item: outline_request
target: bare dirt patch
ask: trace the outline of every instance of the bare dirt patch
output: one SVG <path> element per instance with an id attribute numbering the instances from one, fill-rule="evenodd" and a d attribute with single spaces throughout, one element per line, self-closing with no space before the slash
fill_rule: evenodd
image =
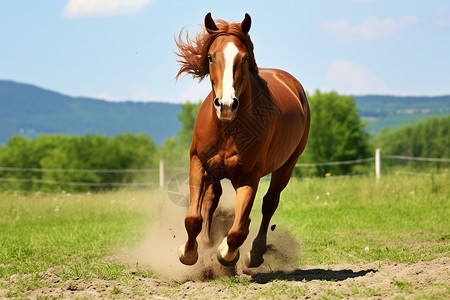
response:
<path id="1" fill-rule="evenodd" d="M 184 219 L 188 208 L 175 205 L 170 201 L 165 201 L 160 204 L 157 216 L 157 221 L 142 244 L 132 251 L 117 255 L 111 259 L 116 259 L 133 267 L 135 266 L 153 271 L 162 277 L 178 281 L 195 280 L 210 280 L 227 276 L 233 276 L 246 273 L 246 269 L 243 262 L 244 255 L 249 251 L 251 243 L 258 230 L 260 220 L 251 221 L 249 237 L 240 249 L 241 259 L 234 268 L 224 267 L 217 261 L 216 252 L 219 245 L 231 227 L 234 219 L 234 197 L 235 193 L 230 183 L 225 181 L 222 185 L 224 192 L 212 221 L 211 243 L 207 245 L 199 243 L 199 261 L 193 266 L 185 266 L 178 261 L 178 248 L 186 242 L 187 234 L 184 225 Z M 299 246 L 297 241 L 287 232 L 279 228 L 274 224 L 268 240 L 269 248 L 265 256 L 265 262 L 262 269 L 257 267 L 256 271 L 270 271 L 273 267 L 284 266 L 298 253 Z"/>
<path id="2" fill-rule="evenodd" d="M 329 298 L 373 298 L 377 299 L 398 297 L 407 299 L 416 298 L 448 299 L 450 295 L 450 258 L 445 257 L 426 262 L 422 261 L 414 264 L 397 264 L 378 262 L 359 266 L 343 264 L 328 266 L 307 266 L 299 268 L 287 268 L 260 273 L 244 274 L 212 280 L 190 280 L 181 282 L 171 279 L 162 277 L 152 278 L 137 276 L 125 282 L 111 281 L 95 279 L 91 280 L 86 280 L 75 278 L 64 282 L 50 270 L 40 274 L 48 286 L 25 291 L 19 296 L 31 299 L 45 298 L 84 299 L 115 298 L 140 299 L 180 299 L 184 298 L 195 299 L 270 299 L 274 298 L 283 299 L 295 298 L 304 299 Z M 0 283 L 7 286 L 0 290 L 0 298 L 8 298 L 8 285 L 18 278 L 12 278 Z"/>

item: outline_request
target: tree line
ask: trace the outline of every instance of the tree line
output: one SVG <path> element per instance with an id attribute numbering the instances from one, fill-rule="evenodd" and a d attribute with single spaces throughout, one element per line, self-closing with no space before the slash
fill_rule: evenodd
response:
<path id="1" fill-rule="evenodd" d="M 413 125 L 402 126 L 394 130 L 388 130 L 384 129 L 379 133 L 374 142 L 377 146 L 382 149 L 384 153 L 395 155 L 428 158 L 450 158 L 450 115 L 442 117 L 431 118 Z M 448 167 L 448 163 L 435 162 L 431 163 L 427 162 L 426 164 L 420 161 L 403 161 L 402 164 L 416 169 L 420 168 L 421 170 L 435 168 L 444 168 Z M 385 162 L 387 165 L 400 164 L 396 161 L 392 160 Z"/>
<path id="2" fill-rule="evenodd" d="M 12 188 L 22 190 L 46 190 L 63 189 L 69 191 L 75 191 L 89 190 L 94 187 L 85 184 L 97 184 L 98 188 L 112 188 L 107 184 L 133 182 L 136 178 L 136 174 L 132 173 L 112 172 L 83 172 L 83 170 L 100 170 L 111 169 L 115 170 L 153 168 L 157 168 L 159 161 L 156 143 L 148 136 L 144 134 L 133 135 L 128 133 L 110 138 L 106 136 L 98 135 L 73 136 L 53 135 L 44 135 L 34 139 L 29 139 L 19 136 L 15 136 L 8 140 L 6 146 L 0 148 L 0 176 L 6 181 L 0 181 L 0 186 L 4 188 Z M 70 185 L 53 184 L 60 182 L 68 182 L 75 183 Z M 60 172 L 67 169 L 76 170 L 71 172 Z"/>
<path id="3" fill-rule="evenodd" d="M 65 186 L 48 184 L 48 182 L 62 182 L 95 183 L 101 188 L 111 188 L 107 183 L 130 183 L 137 180 L 145 182 L 157 181 L 157 174 L 128 173 L 118 172 L 60 172 L 59 169 L 75 169 L 79 170 L 100 169 L 140 169 L 157 168 L 160 159 L 165 160 L 165 167 L 189 167 L 189 148 L 193 133 L 195 121 L 201 102 L 189 103 L 184 103 L 178 117 L 182 125 L 177 135 L 164 141 L 160 147 L 146 134 L 135 135 L 127 133 L 113 137 L 98 135 L 72 136 L 54 135 L 44 135 L 34 139 L 27 139 L 20 136 L 11 137 L 5 146 L 0 147 L 0 178 L 7 179 L 0 182 L 0 187 L 28 190 L 51 190 L 57 188 L 63 188 L 67 190 L 93 190 L 92 186 L 76 185 Z M 384 154 L 390 154 L 423 157 L 450 158 L 450 116 L 432 119 L 413 125 L 403 127 L 393 130 L 384 130 L 372 140 L 365 129 L 365 124 L 361 119 L 353 97 L 340 95 L 335 92 L 324 93 L 317 91 L 308 96 L 311 112 L 311 127 L 308 143 L 304 153 L 299 159 L 299 163 L 314 163 L 355 160 L 374 156 L 374 148 L 382 148 Z M 317 166 L 309 168 L 295 168 L 294 176 L 325 176 L 325 174 L 342 175 L 363 173 L 367 174 L 367 168 L 373 168 L 373 162 L 366 165 Z M 20 171 L 7 169 L 4 167 L 26 168 Z M 44 172 L 37 172 L 31 168 L 51 170 Z M 23 177 L 29 179 L 22 182 Z"/>

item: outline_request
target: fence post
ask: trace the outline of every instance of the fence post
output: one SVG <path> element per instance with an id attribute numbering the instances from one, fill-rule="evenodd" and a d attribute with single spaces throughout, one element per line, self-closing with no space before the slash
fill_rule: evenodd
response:
<path id="1" fill-rule="evenodd" d="M 160 160 L 159 167 L 159 178 L 160 188 L 163 189 L 164 187 L 165 182 L 164 181 L 164 161 L 162 160 Z"/>
<path id="2" fill-rule="evenodd" d="M 381 176 L 382 168 L 381 153 L 381 149 L 377 148 L 375 154 L 375 163 L 376 179 L 379 180 Z"/>

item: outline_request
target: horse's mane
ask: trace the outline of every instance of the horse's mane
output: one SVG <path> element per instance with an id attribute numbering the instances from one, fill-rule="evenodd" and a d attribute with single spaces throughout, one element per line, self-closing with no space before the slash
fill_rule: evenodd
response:
<path id="1" fill-rule="evenodd" d="M 207 32 L 206 30 L 198 34 L 191 40 L 187 32 L 185 35 L 186 41 L 182 40 L 183 30 L 180 33 L 178 39 L 175 39 L 178 50 L 177 54 L 179 58 L 177 62 L 181 64 L 180 69 L 176 76 L 177 80 L 182 73 L 190 74 L 201 81 L 209 74 L 209 70 L 208 51 L 211 45 L 216 38 L 222 35 L 233 35 L 239 38 L 246 47 L 248 52 L 249 57 L 248 61 L 250 71 L 258 73 L 258 69 L 253 51 L 254 47 L 249 35 L 243 33 L 240 23 L 229 23 L 223 20 L 216 20 L 217 30 Z"/>

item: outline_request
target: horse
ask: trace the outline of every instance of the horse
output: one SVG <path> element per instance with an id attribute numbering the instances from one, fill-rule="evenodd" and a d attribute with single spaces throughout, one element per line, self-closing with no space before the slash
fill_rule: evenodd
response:
<path id="1" fill-rule="evenodd" d="M 209 12 L 204 18 L 204 30 L 191 39 L 187 33 L 183 39 L 183 29 L 176 40 L 178 61 L 181 66 L 176 78 L 188 74 L 201 81 L 209 74 L 212 89 L 202 104 L 196 118 L 190 150 L 190 161 L 189 180 L 190 202 L 187 214 L 184 221 L 188 237 L 187 242 L 180 247 L 178 252 L 179 260 L 186 265 L 194 265 L 198 259 L 198 246 L 197 237 L 202 233 L 199 239 L 210 244 L 211 221 L 222 193 L 221 180 L 225 178 L 230 180 L 236 193 L 234 222 L 217 250 L 217 259 L 223 266 L 234 266 L 239 259 L 239 248 L 244 242 L 249 234 L 250 214 L 261 177 L 271 174 L 269 189 L 263 198 L 262 219 L 258 233 L 245 260 L 246 267 L 258 267 L 264 262 L 263 256 L 267 249 L 267 233 L 270 221 L 278 205 L 281 192 L 287 185 L 299 157 L 305 149 L 310 127 L 310 110 L 305 92 L 300 82 L 283 70 L 258 68 L 254 55 L 254 48 L 248 32 L 251 26 L 251 17 L 247 13 L 242 23 L 231 23 L 221 20 L 215 20 Z"/>

